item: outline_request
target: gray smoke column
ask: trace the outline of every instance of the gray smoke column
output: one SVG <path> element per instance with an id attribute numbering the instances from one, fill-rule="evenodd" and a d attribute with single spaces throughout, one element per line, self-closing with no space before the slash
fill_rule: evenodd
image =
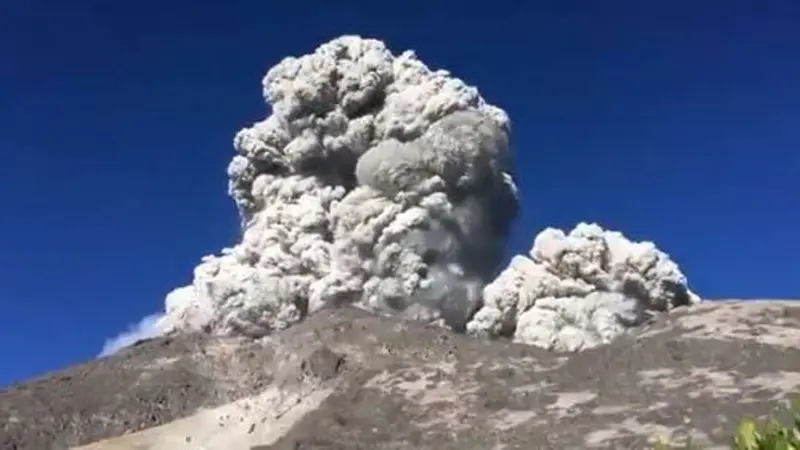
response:
<path id="1" fill-rule="evenodd" d="M 397 314 L 463 329 L 480 304 L 483 287 L 497 271 L 509 226 L 517 211 L 516 191 L 511 175 L 509 142 L 510 124 L 506 112 L 487 103 L 474 88 L 443 70 L 431 70 L 410 51 L 394 56 L 381 41 L 346 35 L 324 44 L 308 55 L 286 58 L 269 70 L 263 80 L 263 95 L 273 111 L 266 119 L 240 131 L 234 138 L 235 155 L 228 167 L 229 191 L 238 208 L 244 230 L 241 242 L 215 256 L 207 256 L 194 270 L 193 284 L 173 290 L 166 298 L 166 313 L 158 322 L 159 331 L 202 329 L 221 334 L 263 336 L 286 328 L 324 307 L 351 303 L 380 313 Z"/>

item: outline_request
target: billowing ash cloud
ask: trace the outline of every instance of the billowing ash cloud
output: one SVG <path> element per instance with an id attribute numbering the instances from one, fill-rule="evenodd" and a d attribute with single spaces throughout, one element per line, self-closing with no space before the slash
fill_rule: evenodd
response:
<path id="1" fill-rule="evenodd" d="M 618 232 L 604 230 L 596 224 L 580 223 L 568 234 L 553 228 L 545 229 L 536 237 L 529 256 L 515 256 L 506 270 L 484 289 L 482 306 L 467 326 L 468 333 L 479 335 L 498 335 L 512 337 L 514 341 L 550 349 L 572 351 L 590 348 L 610 341 L 629 328 L 645 323 L 655 314 L 701 301 L 687 286 L 687 280 L 674 262 L 651 242 L 632 242 Z"/>
<path id="2" fill-rule="evenodd" d="M 322 45 L 314 53 L 297 58 L 287 58 L 268 71 L 263 81 L 265 99 L 272 105 L 272 115 L 237 134 L 233 142 L 237 153 L 228 167 L 229 190 L 238 207 L 244 228 L 242 242 L 218 256 L 209 256 L 195 269 L 193 285 L 175 290 L 166 299 L 166 315 L 161 322 L 163 329 L 207 329 L 220 334 L 265 335 L 288 327 L 323 307 L 350 303 L 379 312 L 401 314 L 428 321 L 440 321 L 460 330 L 478 305 L 482 287 L 497 271 L 509 225 L 517 210 L 516 192 L 510 173 L 509 120 L 505 112 L 486 103 L 477 90 L 444 71 L 431 71 L 410 51 L 394 57 L 381 41 L 345 36 Z"/>
<path id="3" fill-rule="evenodd" d="M 647 318 L 647 311 L 665 311 L 676 305 L 696 300 L 676 265 L 649 243 L 632 243 L 620 235 L 583 223 L 568 235 L 549 228 L 537 237 L 530 258 L 517 255 L 496 280 L 509 226 L 519 206 L 511 169 L 509 118 L 504 111 L 487 103 L 475 89 L 443 70 L 431 70 L 410 51 L 394 56 L 381 41 L 346 35 L 322 45 L 309 55 L 287 58 L 269 70 L 262 82 L 264 98 L 271 105 L 272 115 L 238 133 L 233 141 L 236 153 L 228 167 L 229 191 L 238 208 L 244 230 L 241 242 L 217 256 L 208 256 L 195 268 L 193 284 L 176 289 L 167 296 L 165 312 L 156 325 L 160 332 L 202 330 L 225 335 L 263 336 L 289 327 L 322 308 L 351 304 L 384 314 L 398 314 L 482 336 L 508 336 L 517 341 L 548 348 L 577 350 L 603 343 Z"/>

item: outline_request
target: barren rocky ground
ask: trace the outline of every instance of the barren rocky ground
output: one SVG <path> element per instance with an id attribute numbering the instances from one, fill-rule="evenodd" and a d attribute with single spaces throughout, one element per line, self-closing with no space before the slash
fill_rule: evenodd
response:
<path id="1" fill-rule="evenodd" d="M 690 435 L 712 448 L 728 444 L 730 433 L 741 415 L 765 416 L 790 392 L 800 387 L 800 302 L 710 303 L 682 308 L 610 344 L 574 354 L 548 352 L 503 341 L 485 342 L 438 328 L 376 316 L 351 308 L 324 311 L 281 333 L 260 341 L 213 338 L 203 335 L 179 335 L 147 341 L 108 358 L 93 361 L 0 391 L 0 448 L 4 450 L 241 449 L 277 450 L 318 449 L 647 449 L 658 434 L 680 440 Z"/>

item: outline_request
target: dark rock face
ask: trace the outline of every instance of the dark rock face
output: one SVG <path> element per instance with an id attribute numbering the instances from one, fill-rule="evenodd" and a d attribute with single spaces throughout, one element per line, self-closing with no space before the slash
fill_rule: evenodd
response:
<path id="1" fill-rule="evenodd" d="M 484 342 L 434 327 L 428 327 L 347 308 L 322 312 L 280 334 L 257 341 L 228 340 L 200 335 L 175 336 L 148 341 L 112 357 L 78 366 L 0 392 L 0 449 L 41 449 L 76 447 L 87 450 L 256 448 L 262 450 L 333 449 L 489 449 L 652 448 L 652 438 L 662 435 L 678 440 L 690 435 L 702 443 L 724 446 L 741 415 L 761 416 L 771 411 L 788 393 L 800 388 L 800 304 L 770 302 L 754 304 L 735 303 L 692 306 L 658 319 L 654 324 L 605 346 L 575 354 L 553 353 L 502 341 Z"/>

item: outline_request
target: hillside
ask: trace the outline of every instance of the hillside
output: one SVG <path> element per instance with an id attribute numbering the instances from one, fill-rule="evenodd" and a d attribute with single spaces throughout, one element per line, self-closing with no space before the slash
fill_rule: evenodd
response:
<path id="1" fill-rule="evenodd" d="M 800 305 L 788 301 L 708 303 L 681 308 L 609 344 L 575 353 L 550 352 L 504 341 L 484 341 L 436 327 L 374 315 L 352 308 L 322 311 L 295 327 L 261 340 L 214 338 L 201 334 L 168 336 L 148 341 L 119 353 L 10 388 L 0 393 L 0 448 L 22 450 L 77 448 L 84 450 L 161 449 L 481 449 L 648 448 L 648 440 L 661 433 L 680 440 L 688 434 L 717 445 L 725 445 L 737 420 L 744 414 L 764 415 L 800 383 Z"/>

